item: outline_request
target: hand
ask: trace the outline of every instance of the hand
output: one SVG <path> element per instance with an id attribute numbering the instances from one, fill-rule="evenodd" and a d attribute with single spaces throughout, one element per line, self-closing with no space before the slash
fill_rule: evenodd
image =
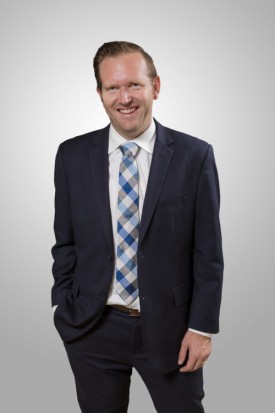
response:
<path id="1" fill-rule="evenodd" d="M 185 360 L 188 354 L 187 364 L 178 371 L 182 372 L 191 372 L 201 368 L 208 358 L 211 352 L 212 346 L 211 338 L 202 335 L 191 331 L 187 331 L 183 339 L 181 344 L 181 348 L 179 353 L 178 364 L 182 364 Z"/>

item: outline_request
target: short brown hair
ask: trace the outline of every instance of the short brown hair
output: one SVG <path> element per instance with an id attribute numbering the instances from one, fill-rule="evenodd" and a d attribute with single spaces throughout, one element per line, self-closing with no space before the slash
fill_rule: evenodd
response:
<path id="1" fill-rule="evenodd" d="M 136 52 L 140 53 L 144 58 L 147 64 L 148 70 L 148 75 L 152 80 L 157 76 L 157 72 L 152 58 L 148 53 L 144 51 L 144 49 L 136 44 L 130 42 L 122 41 L 114 41 L 105 43 L 98 49 L 96 54 L 93 60 L 93 64 L 95 76 L 97 82 L 97 86 L 100 90 L 102 87 L 102 83 L 100 77 L 100 65 L 106 57 L 114 57 L 122 54 L 126 54 Z"/>

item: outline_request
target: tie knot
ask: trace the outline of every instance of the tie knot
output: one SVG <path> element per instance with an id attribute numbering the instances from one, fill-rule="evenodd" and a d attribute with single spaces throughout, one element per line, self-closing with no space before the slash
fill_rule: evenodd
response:
<path id="1" fill-rule="evenodd" d="M 130 156 L 135 157 L 139 149 L 139 147 L 136 143 L 130 142 L 127 143 L 119 146 L 124 156 Z"/>

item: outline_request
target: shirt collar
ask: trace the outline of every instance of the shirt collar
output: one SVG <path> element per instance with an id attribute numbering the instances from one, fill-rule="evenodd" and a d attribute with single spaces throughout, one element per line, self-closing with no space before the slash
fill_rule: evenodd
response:
<path id="1" fill-rule="evenodd" d="M 152 120 L 151 124 L 147 130 L 142 134 L 136 138 L 130 141 L 133 142 L 134 142 L 140 147 L 144 150 L 151 154 L 153 153 L 153 151 L 155 140 L 156 132 L 155 134 L 156 128 L 154 120 L 153 122 Z M 111 124 L 110 126 L 109 133 L 109 142 L 108 153 L 109 155 L 117 149 L 118 149 L 120 145 L 125 143 L 129 141 L 124 138 L 120 135 L 118 133 Z"/>

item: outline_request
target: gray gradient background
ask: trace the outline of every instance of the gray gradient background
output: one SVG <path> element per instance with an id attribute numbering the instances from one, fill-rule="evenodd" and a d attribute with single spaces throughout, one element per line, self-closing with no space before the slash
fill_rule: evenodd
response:
<path id="1" fill-rule="evenodd" d="M 58 144 L 65 139 L 106 125 L 108 119 L 95 92 L 95 83 L 91 67 L 91 60 L 99 45 L 106 41 L 126 39 L 139 43 L 152 54 L 162 80 L 160 99 L 155 104 L 155 116 L 161 123 L 207 140 L 214 146 L 220 176 L 222 200 L 221 210 L 226 268 L 220 334 L 214 338 L 213 353 L 205 368 L 206 413 L 217 413 L 274 411 L 274 245 L 274 78 L 274 2 L 266 0 L 202 1 L 149 1 L 127 2 L 119 0 L 102 2 L 62 0 L 46 1 L 1 1 L 1 171 L 1 302 L 1 388 L 0 411 L 6 413 L 21 413 L 78 412 L 73 377 L 61 342 L 52 322 L 50 291 L 52 285 L 50 248 L 54 242 L 52 226 L 54 189 L 53 184 L 54 159 Z M 140 377 L 133 373 L 129 413 L 154 412 L 154 408 Z"/>

